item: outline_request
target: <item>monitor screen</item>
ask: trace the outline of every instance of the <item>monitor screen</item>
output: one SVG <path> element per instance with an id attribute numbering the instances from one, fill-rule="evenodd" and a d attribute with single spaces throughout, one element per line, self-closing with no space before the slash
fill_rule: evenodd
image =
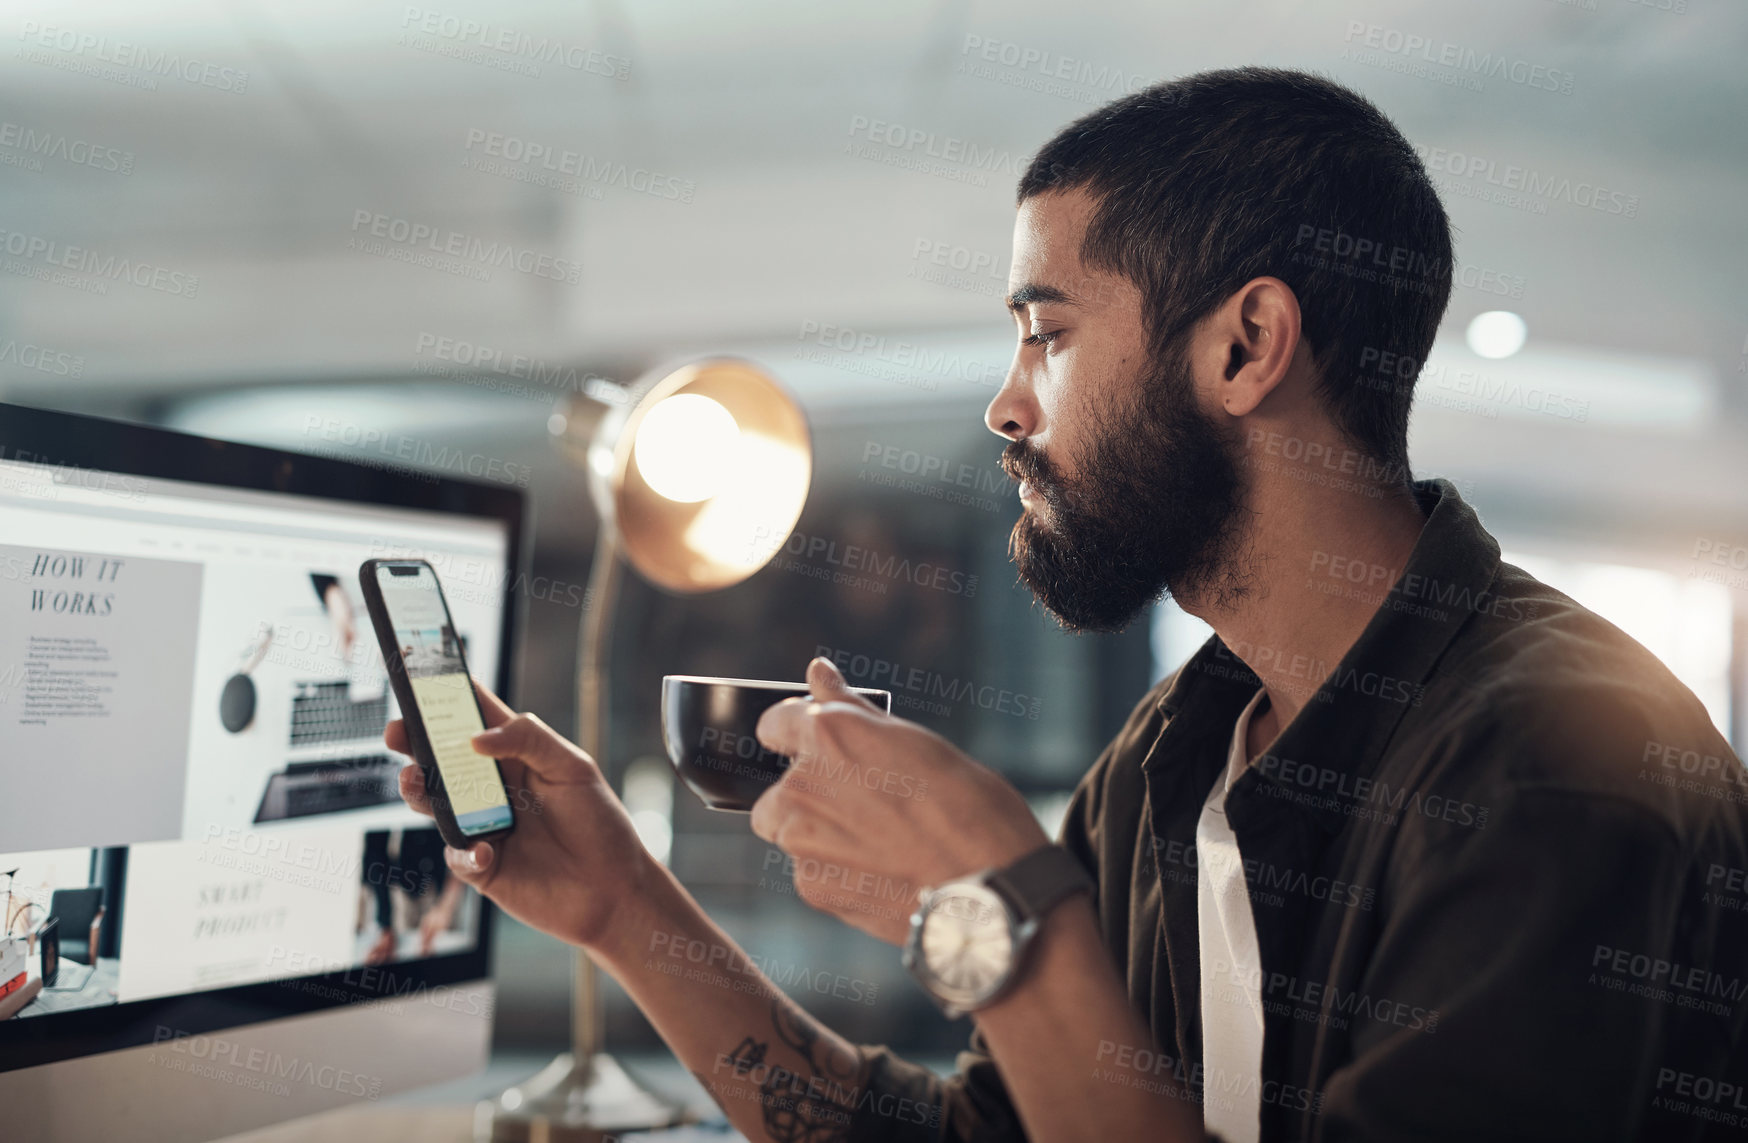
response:
<path id="1" fill-rule="evenodd" d="M 437 570 L 472 674 L 503 689 L 522 502 L 513 490 L 203 440 L 166 432 L 0 406 L 0 583 L 0 909 L 0 990 L 16 991 L 41 974 L 33 939 L 53 919 L 58 941 L 58 977 L 13 1014 L 0 993 L 0 1065 L 15 1066 L 297 1011 L 484 974 L 485 907 L 447 872 L 436 830 L 400 800 L 397 773 L 409 760 L 384 749 L 383 726 L 399 714 L 359 591 L 358 567 L 366 558 L 424 558 Z"/>

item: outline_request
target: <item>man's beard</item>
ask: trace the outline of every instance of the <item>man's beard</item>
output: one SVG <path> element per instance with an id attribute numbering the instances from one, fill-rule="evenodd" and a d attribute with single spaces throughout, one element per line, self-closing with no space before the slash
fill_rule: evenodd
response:
<path id="1" fill-rule="evenodd" d="M 1047 506 L 1047 523 L 1025 508 L 1010 537 L 1010 552 L 1022 580 L 1066 629 L 1077 631 L 1120 631 L 1161 595 L 1227 608 L 1247 594 L 1246 576 L 1237 563 L 1244 527 L 1244 484 L 1236 458 L 1238 437 L 1196 409 L 1192 381 L 1180 350 L 1167 353 L 1136 388 L 1137 394 L 1118 415 L 1106 418 L 1080 474 L 1070 481 L 1036 448 L 1018 440 L 1005 448 L 1001 463 L 1011 478 L 1027 480 Z"/>

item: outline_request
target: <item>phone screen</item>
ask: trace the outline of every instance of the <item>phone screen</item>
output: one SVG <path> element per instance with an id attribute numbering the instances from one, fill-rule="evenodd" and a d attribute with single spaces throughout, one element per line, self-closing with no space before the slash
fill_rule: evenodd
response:
<path id="1" fill-rule="evenodd" d="M 469 740 L 484 728 L 461 646 L 431 567 L 421 564 L 401 564 L 376 567 L 379 588 L 423 727 L 458 826 L 465 835 L 482 834 L 509 827 L 512 818 L 507 795 L 494 759 L 474 751 Z"/>

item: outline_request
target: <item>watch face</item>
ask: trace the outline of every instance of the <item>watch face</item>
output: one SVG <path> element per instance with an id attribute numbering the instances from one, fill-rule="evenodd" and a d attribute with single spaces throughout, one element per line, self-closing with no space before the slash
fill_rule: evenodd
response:
<path id="1" fill-rule="evenodd" d="M 945 886 L 932 904 L 917 936 L 921 959 L 940 994 L 955 1003 L 976 1004 L 994 993 L 1006 978 L 1014 961 L 1013 936 L 1005 906 L 991 890 L 978 883 Z"/>

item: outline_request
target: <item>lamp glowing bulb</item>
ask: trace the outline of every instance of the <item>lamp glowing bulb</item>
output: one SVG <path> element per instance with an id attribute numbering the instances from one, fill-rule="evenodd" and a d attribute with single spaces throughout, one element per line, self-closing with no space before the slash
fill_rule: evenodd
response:
<path id="1" fill-rule="evenodd" d="M 1521 350 L 1526 340 L 1528 326 L 1520 316 L 1508 311 L 1487 311 L 1476 316 L 1467 327 L 1466 340 L 1469 348 L 1480 357 L 1491 359 L 1507 358 Z"/>
<path id="2" fill-rule="evenodd" d="M 638 470 L 654 492 L 676 503 L 691 503 L 710 499 L 718 492 L 725 466 L 734 466 L 742 433 L 731 413 L 717 401 L 703 395 L 682 393 L 660 401 L 643 416 L 635 437 L 634 454 Z"/>

